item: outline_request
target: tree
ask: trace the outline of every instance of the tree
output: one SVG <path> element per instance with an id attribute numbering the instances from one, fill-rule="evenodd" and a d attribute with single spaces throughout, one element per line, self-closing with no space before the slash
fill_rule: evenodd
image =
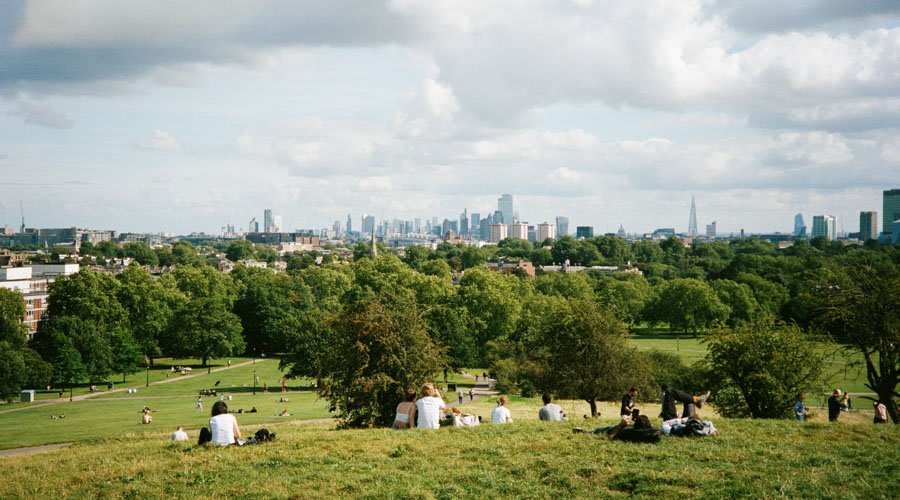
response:
<path id="1" fill-rule="evenodd" d="M 189 242 L 185 241 L 178 241 L 173 244 L 171 250 L 173 263 L 184 266 L 206 266 L 207 264 L 205 257 L 198 252 L 196 247 Z M 161 263 L 163 260 L 162 256 L 159 256 Z"/>
<path id="2" fill-rule="evenodd" d="M 504 340 L 514 331 L 519 314 L 521 310 L 523 293 L 517 278 L 494 272 L 479 267 L 467 271 L 462 277 L 458 290 L 459 304 L 466 308 L 472 320 L 472 330 L 476 343 L 479 347 L 479 358 L 484 361 L 487 351 L 487 343 L 493 340 Z"/>
<path id="3" fill-rule="evenodd" d="M 423 274 L 449 280 L 451 277 L 452 271 L 450 266 L 446 261 L 439 259 L 435 259 L 424 262 L 419 269 Z"/>
<path id="4" fill-rule="evenodd" d="M 729 280 L 716 280 L 711 283 L 717 296 L 724 305 L 729 308 L 730 312 L 726 322 L 730 326 L 734 326 L 740 323 L 751 321 L 757 317 L 759 313 L 759 307 L 748 285 Z"/>
<path id="5" fill-rule="evenodd" d="M 823 344 L 815 341 L 796 326 L 773 322 L 771 318 L 743 324 L 735 329 L 725 328 L 715 328 L 705 337 L 709 348 L 706 360 L 711 372 L 710 380 L 717 392 L 717 410 L 726 417 L 789 418 L 796 393 L 819 387 L 827 349 Z"/>
<path id="6" fill-rule="evenodd" d="M 299 312 L 297 306 L 301 306 L 311 299 L 311 292 L 303 282 L 284 274 L 278 274 L 269 269 L 240 267 L 233 272 L 232 276 L 240 286 L 240 291 L 234 305 L 234 312 L 240 318 L 247 352 L 257 356 L 263 353 L 276 353 L 285 352 L 288 334 L 300 328 Z"/>
<path id="7" fill-rule="evenodd" d="M 132 258 L 142 265 L 149 266 L 155 266 L 159 264 L 159 259 L 157 255 L 146 243 L 140 242 L 131 242 L 123 245 L 122 252 L 124 256 Z"/>
<path id="8" fill-rule="evenodd" d="M 867 381 L 866 386 L 876 393 L 879 401 L 886 406 L 893 422 L 900 423 L 900 414 L 896 400 L 900 395 L 897 388 L 900 381 L 900 267 L 885 256 L 864 250 L 845 259 L 845 272 L 835 275 L 818 285 L 815 293 L 820 300 L 821 324 L 840 341 L 847 343 L 849 349 L 862 355 L 866 366 Z"/>
<path id="9" fill-rule="evenodd" d="M 617 277 L 601 277 L 596 288 L 596 293 L 599 303 L 613 312 L 616 318 L 628 324 L 635 325 L 642 321 L 645 308 L 653 299 L 653 291 L 647 280 L 638 274 L 621 280 Z"/>
<path id="10" fill-rule="evenodd" d="M 696 279 L 688 278 L 686 279 L 676 279 L 663 284 L 653 302 L 649 305 L 645 314 L 647 319 L 651 321 L 668 323 L 672 330 L 679 329 L 685 332 L 694 331 L 711 326 L 716 321 L 724 321 L 728 316 L 729 312 L 728 307 L 721 302 L 712 288 L 704 282 Z"/>
<path id="11" fill-rule="evenodd" d="M 40 354 L 41 358 L 49 363 L 51 369 L 50 380 L 54 386 L 63 387 L 70 387 L 86 378 L 87 374 L 84 366 L 81 361 L 81 355 L 74 345 L 72 338 L 66 334 L 64 325 L 56 327 L 53 323 L 60 323 L 55 318 L 48 325 L 37 332 L 32 342 L 32 346 L 36 352 Z"/>
<path id="12" fill-rule="evenodd" d="M 357 427 L 388 426 L 393 419 L 397 402 L 401 401 L 405 390 L 417 388 L 445 366 L 443 354 L 428 336 L 425 324 L 414 301 L 407 297 L 385 294 L 377 299 L 371 298 L 358 303 L 349 304 L 331 323 L 331 335 L 326 347 L 317 357 L 318 394 L 328 400 L 342 426 Z"/>
<path id="13" fill-rule="evenodd" d="M 627 242 L 623 239 L 617 236 L 610 236 L 604 235 L 587 240 L 597 248 L 601 255 L 603 264 L 608 265 L 624 265 L 633 258 L 632 254 Z"/>
<path id="14" fill-rule="evenodd" d="M 402 261 L 413 269 L 418 270 L 428 259 L 430 254 L 432 253 L 430 249 L 420 245 L 414 245 L 405 249 L 405 254 Z"/>
<path id="15" fill-rule="evenodd" d="M 4 288 L 0 288 L 0 341 L 5 341 L 15 348 L 19 348 L 24 346 L 26 337 L 26 327 L 21 321 L 25 314 L 25 308 L 23 295 L 20 292 Z"/>
<path id="16" fill-rule="evenodd" d="M 25 347 L 15 345 L 5 340 L 0 340 L 0 400 L 10 401 L 19 394 L 22 389 L 39 387 L 47 384 L 50 379 L 50 366 L 40 358 L 38 354 L 32 350 Z"/>
<path id="17" fill-rule="evenodd" d="M 583 299 L 566 299 L 559 297 L 539 297 L 530 302 L 520 328 L 522 341 L 528 362 L 527 376 L 539 391 L 552 392 L 563 398 L 575 398 L 587 401 L 590 406 L 592 416 L 598 415 L 596 400 L 614 398 L 629 387 L 631 383 L 629 362 L 633 350 L 627 346 L 625 325 L 610 314 L 600 309 L 594 301 Z"/>
<path id="18" fill-rule="evenodd" d="M 247 240 L 234 240 L 229 245 L 225 253 L 227 259 L 233 262 L 237 262 L 241 260 L 252 259 L 254 255 L 254 247 L 253 243 Z"/>
<path id="19" fill-rule="evenodd" d="M 144 268 L 132 265 L 116 277 L 121 285 L 118 290 L 118 301 L 126 311 L 129 326 L 134 340 L 141 352 L 152 366 L 154 357 L 160 354 L 159 340 L 169 325 L 173 313 L 172 309 L 175 299 L 171 291 L 167 289 Z"/>

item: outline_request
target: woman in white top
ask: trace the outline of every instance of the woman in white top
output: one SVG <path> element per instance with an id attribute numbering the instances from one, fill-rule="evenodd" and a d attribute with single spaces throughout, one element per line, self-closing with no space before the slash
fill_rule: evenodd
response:
<path id="1" fill-rule="evenodd" d="M 414 422 L 416 392 L 409 388 L 405 393 L 405 400 L 397 405 L 395 419 L 392 426 L 393 430 L 410 429 L 410 422 Z"/>
<path id="2" fill-rule="evenodd" d="M 498 399 L 498 405 L 492 411 L 492 424 L 503 424 L 512 423 L 511 413 L 508 407 L 508 397 L 505 394 Z"/>
<path id="3" fill-rule="evenodd" d="M 425 383 L 421 389 L 421 396 L 415 403 L 415 409 L 410 417 L 416 422 L 416 427 L 423 429 L 439 429 L 441 414 L 447 407 L 437 391 L 431 383 Z"/>
<path id="4" fill-rule="evenodd" d="M 212 416 L 209 422 L 211 434 L 211 443 L 223 446 L 231 445 L 241 438 L 240 430 L 235 417 L 228 413 L 228 409 L 226 403 L 222 401 L 217 401 L 212 408 Z"/>

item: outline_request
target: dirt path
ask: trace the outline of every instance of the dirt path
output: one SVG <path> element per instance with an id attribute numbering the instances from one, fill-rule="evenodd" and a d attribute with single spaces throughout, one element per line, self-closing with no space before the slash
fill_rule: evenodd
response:
<path id="1" fill-rule="evenodd" d="M 6 410 L 0 410 L 0 414 L 8 413 L 68 402 L 70 401 L 67 397 L 45 400 L 39 403 Z M 126 392 L 128 388 L 120 388 L 116 389 L 84 394 L 72 397 L 71 401 L 80 401 L 105 395 L 123 392 Z M 170 378 L 150 383 L 151 386 L 156 385 L 170 383 L 207 375 L 198 370 L 198 373 L 194 373 L 174 378 Z M 210 370 L 210 374 L 255 363 L 253 361 L 245 361 L 245 362 L 233 364 L 229 366 L 222 367 Z M 257 360 L 256 364 L 268 362 L 272 360 Z"/>
<path id="2" fill-rule="evenodd" d="M 54 444 L 30 447 L 0 450 L 0 458 L 22 455 L 26 455 L 50 451 L 52 451 L 70 446 L 74 443 L 62 443 L 60 444 Z"/>

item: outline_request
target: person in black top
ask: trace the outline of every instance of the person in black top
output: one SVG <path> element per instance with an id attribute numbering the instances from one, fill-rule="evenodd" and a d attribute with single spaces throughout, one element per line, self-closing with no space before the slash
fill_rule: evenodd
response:
<path id="1" fill-rule="evenodd" d="M 620 417 L 628 416 L 632 415 L 632 410 L 634 409 L 635 403 L 634 398 L 637 394 L 637 390 L 633 387 L 623 396 L 620 411 Z"/>
<path id="2" fill-rule="evenodd" d="M 828 407 L 829 421 L 834 422 L 838 420 L 840 413 L 846 406 L 841 400 L 841 391 L 838 389 L 834 389 L 832 396 L 828 400 Z"/>
<path id="3" fill-rule="evenodd" d="M 710 395 L 709 391 L 700 396 L 694 396 L 682 391 L 670 388 L 666 383 L 661 386 L 663 396 L 661 416 L 663 420 L 671 420 L 677 418 L 676 402 L 683 403 L 685 412 L 689 414 L 694 413 L 688 411 L 690 405 L 695 405 L 699 410 L 706 401 Z"/>

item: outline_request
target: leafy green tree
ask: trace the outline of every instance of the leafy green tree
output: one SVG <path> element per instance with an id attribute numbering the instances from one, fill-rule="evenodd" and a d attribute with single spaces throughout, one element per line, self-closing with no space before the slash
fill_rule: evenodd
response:
<path id="1" fill-rule="evenodd" d="M 866 386 L 877 394 L 878 400 L 886 406 L 893 422 L 900 423 L 900 412 L 897 405 L 898 387 L 900 380 L 900 266 L 885 256 L 868 251 L 863 251 L 844 258 L 845 272 L 829 277 L 818 285 L 814 293 L 818 297 L 821 324 L 839 340 L 846 343 L 849 349 L 863 356 L 867 379 Z"/>
<path id="2" fill-rule="evenodd" d="M 726 322 L 729 326 L 733 326 L 756 319 L 759 314 L 759 306 L 756 301 L 749 286 L 745 284 L 729 280 L 715 280 L 711 284 L 719 299 L 725 306 L 729 308 L 730 313 Z"/>
<path id="3" fill-rule="evenodd" d="M 158 262 L 160 266 L 167 267 L 174 265 L 175 261 L 174 256 L 170 247 L 154 248 L 154 252 L 157 256 Z"/>
<path id="4" fill-rule="evenodd" d="M 0 341 L 4 341 L 9 342 L 11 346 L 18 348 L 24 346 L 26 337 L 26 328 L 21 320 L 25 315 L 25 308 L 23 295 L 20 292 L 3 288 L 0 288 Z"/>
<path id="5" fill-rule="evenodd" d="M 189 242 L 185 241 L 178 241 L 172 245 L 171 251 L 173 263 L 184 266 L 197 266 L 202 267 L 207 265 L 207 262 L 204 256 L 199 253 L 196 247 Z M 162 261 L 162 256 L 158 257 Z"/>
<path id="6" fill-rule="evenodd" d="M 460 257 L 463 269 L 469 269 L 483 264 L 489 260 L 494 255 L 489 253 L 498 249 L 495 247 L 485 247 L 480 249 L 473 246 L 466 246 L 461 252 Z"/>
<path id="7" fill-rule="evenodd" d="M 535 291 L 544 295 L 553 296 L 558 296 L 566 298 L 579 298 L 591 300 L 595 298 L 591 282 L 587 275 L 580 273 L 567 273 L 555 272 L 544 274 L 535 278 L 534 283 Z"/>
<path id="8" fill-rule="evenodd" d="M 658 242 L 653 240 L 639 240 L 632 243 L 631 250 L 636 262 L 643 264 L 662 263 L 665 256 L 665 253 Z"/>
<path id="9" fill-rule="evenodd" d="M 424 263 L 428 261 L 429 257 L 432 253 L 431 250 L 423 246 L 417 245 L 413 245 L 405 249 L 405 254 L 402 261 L 415 270 L 419 270 Z"/>
<path id="10" fill-rule="evenodd" d="M 429 336 L 415 302 L 408 296 L 391 296 L 388 292 L 377 299 L 371 298 L 347 306 L 332 322 L 327 347 L 317 356 L 318 394 L 327 399 L 343 427 L 359 427 L 386 426 L 393 420 L 396 403 L 402 400 L 405 389 L 415 389 L 445 367 L 444 355 Z"/>
<path id="11" fill-rule="evenodd" d="M 499 256 L 523 259 L 528 258 L 533 250 L 531 242 L 522 239 L 512 238 L 506 238 L 498 243 L 499 250 L 498 255 Z"/>
<path id="12" fill-rule="evenodd" d="M 446 261 L 439 259 L 435 259 L 424 262 L 420 267 L 421 272 L 426 275 L 448 280 L 451 278 L 452 272 L 450 265 Z"/>
<path id="13" fill-rule="evenodd" d="M 121 250 L 125 257 L 129 257 L 135 259 L 139 264 L 147 266 L 157 266 L 159 263 L 159 259 L 157 255 L 146 243 L 140 242 L 131 242 L 123 245 Z"/>
<path id="14" fill-rule="evenodd" d="M 521 337 L 528 362 L 528 377 L 539 391 L 554 392 L 558 397 L 586 400 L 590 406 L 592 416 L 598 415 L 597 400 L 616 398 L 632 384 L 630 362 L 634 350 L 627 345 L 625 325 L 610 314 L 600 309 L 594 301 L 582 299 L 566 299 L 559 297 L 540 297 L 531 301 L 523 320 Z"/>
<path id="15" fill-rule="evenodd" d="M 624 265 L 629 261 L 634 260 L 627 242 L 620 237 L 604 235 L 587 240 L 595 246 L 602 256 L 601 260 L 604 265 L 613 265 L 617 266 Z"/>
<path id="16" fill-rule="evenodd" d="M 709 285 L 702 281 L 694 279 L 675 279 L 661 285 L 657 295 L 645 312 L 646 319 L 659 323 L 668 323 L 671 329 L 678 329 L 685 332 L 698 330 L 709 327 L 716 321 L 725 321 L 730 311 L 727 306 L 723 304 L 714 291 Z"/>
<path id="17" fill-rule="evenodd" d="M 802 391 L 814 389 L 820 385 L 827 348 L 821 343 L 815 341 L 796 326 L 773 322 L 770 318 L 741 325 L 735 329 L 717 328 L 711 331 L 706 338 L 709 348 L 706 361 L 710 369 L 713 388 L 724 395 L 731 393 L 740 396 L 732 398 L 717 398 L 717 410 L 727 417 L 789 418 L 796 394 Z"/>
<path id="18" fill-rule="evenodd" d="M 258 356 L 263 353 L 279 353 L 285 351 L 288 337 L 291 333 L 301 328 L 298 307 L 311 300 L 311 293 L 306 285 L 301 281 L 293 279 L 288 275 L 276 273 L 269 269 L 249 268 L 241 266 L 231 273 L 233 277 L 239 285 L 240 292 L 234 305 L 234 311 L 241 320 L 247 352 Z"/>
<path id="19" fill-rule="evenodd" d="M 80 353 L 75 347 L 72 336 L 67 334 L 67 325 L 61 324 L 60 319 L 52 319 L 47 326 L 37 331 L 31 345 L 42 359 L 49 363 L 51 370 L 50 378 L 52 385 L 59 387 L 71 387 L 85 379 L 88 375 L 82 362 Z"/>
<path id="20" fill-rule="evenodd" d="M 577 240 L 569 236 L 565 236 L 557 241 L 553 246 L 551 250 L 552 259 L 554 263 L 561 265 L 568 261 L 571 265 L 581 261 L 579 260 Z"/>
<path id="21" fill-rule="evenodd" d="M 553 263 L 552 251 L 548 248 L 540 248 L 532 251 L 530 256 L 530 260 L 535 267 L 550 265 Z"/>
<path id="22" fill-rule="evenodd" d="M 226 254 L 226 258 L 233 262 L 237 262 L 243 260 L 252 259 L 254 256 L 254 247 L 253 243 L 247 240 L 234 240 L 229 245 L 225 253 Z"/>
<path id="23" fill-rule="evenodd" d="M 653 291 L 648 281 L 640 275 L 633 275 L 633 277 L 602 277 L 595 288 L 595 293 L 600 304 L 612 311 L 615 317 L 627 324 L 633 325 L 638 324 L 642 321 L 645 308 L 653 299 Z"/>
<path id="24" fill-rule="evenodd" d="M 505 340 L 514 331 L 522 305 L 521 299 L 524 294 L 517 278 L 490 271 L 485 268 L 475 268 L 466 272 L 461 279 L 458 291 L 459 303 L 466 308 L 472 320 L 472 330 L 479 349 L 479 360 L 485 359 L 488 342 L 495 340 Z"/>
<path id="25" fill-rule="evenodd" d="M 747 285 L 753 295 L 761 310 L 772 317 L 778 318 L 782 308 L 788 301 L 790 297 L 788 289 L 780 284 L 769 281 L 757 275 L 749 273 L 739 273 L 735 281 Z"/>
<path id="26" fill-rule="evenodd" d="M 117 296 L 119 304 L 124 308 L 127 315 L 129 328 L 132 333 L 133 338 L 140 351 L 152 366 L 154 357 L 160 354 L 159 340 L 169 326 L 173 313 L 172 308 L 175 302 L 175 298 L 170 290 L 166 288 L 157 280 L 153 278 L 147 270 L 139 266 L 132 265 L 116 277 L 120 283 Z"/>
<path id="27" fill-rule="evenodd" d="M 110 259 L 118 257 L 118 245 L 115 241 L 109 240 L 105 240 L 95 245 L 93 249 L 94 255 L 105 257 L 106 259 Z"/>
<path id="28" fill-rule="evenodd" d="M 0 340 L 0 400 L 10 401 L 19 394 L 21 390 L 28 388 L 34 388 L 46 385 L 50 381 L 51 369 L 50 365 L 42 360 L 36 352 L 24 346 L 14 344 L 5 340 Z"/>

